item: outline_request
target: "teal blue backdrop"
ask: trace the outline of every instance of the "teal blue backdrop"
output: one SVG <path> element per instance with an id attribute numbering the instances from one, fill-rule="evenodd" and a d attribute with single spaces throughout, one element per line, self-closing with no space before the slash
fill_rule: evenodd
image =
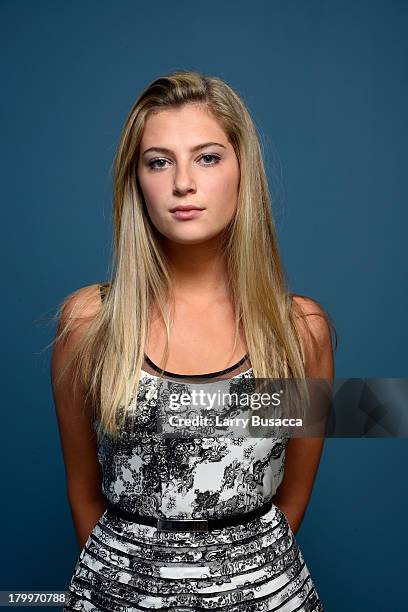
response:
<path id="1" fill-rule="evenodd" d="M 0 1 L 1 40 L 1 166 L 3 277 L 2 421 L 1 590 L 65 589 L 79 553 L 66 496 L 64 470 L 49 378 L 49 351 L 42 350 L 52 339 L 55 327 L 37 321 L 50 314 L 64 296 L 78 287 L 106 279 L 111 241 L 111 166 L 123 121 L 140 90 L 156 77 L 173 69 L 195 69 L 225 78 L 246 101 L 262 139 L 280 245 L 292 288 L 320 301 L 334 317 L 340 344 L 335 356 L 337 377 L 407 377 L 407 179 L 407 111 L 408 3 L 395 1 L 324 1 L 224 0 L 219 2 L 99 0 L 43 1 Z M 327 612 L 399 611 L 405 608 L 408 498 L 406 473 L 407 440 L 328 439 L 325 444 L 319 471 L 298 540 Z"/>

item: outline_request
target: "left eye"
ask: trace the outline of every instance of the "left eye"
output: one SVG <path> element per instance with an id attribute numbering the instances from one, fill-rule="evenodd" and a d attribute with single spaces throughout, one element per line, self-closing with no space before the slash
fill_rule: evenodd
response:
<path id="1" fill-rule="evenodd" d="M 212 154 L 204 154 L 201 159 L 208 158 L 212 158 L 214 160 L 214 164 L 219 162 L 220 160 L 221 159 L 217 156 Z M 204 164 L 207 165 L 212 165 L 210 164 Z"/>

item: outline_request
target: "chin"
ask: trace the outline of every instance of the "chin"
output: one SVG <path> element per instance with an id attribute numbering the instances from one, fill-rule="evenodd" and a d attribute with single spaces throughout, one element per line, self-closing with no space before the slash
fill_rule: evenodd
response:
<path id="1" fill-rule="evenodd" d="M 170 232 L 172 233 L 163 234 L 164 238 L 167 240 L 177 244 L 190 245 L 203 244 L 214 238 L 216 236 L 220 234 L 220 230 L 213 232 L 204 232 L 196 231 L 198 232 L 190 231 L 186 227 L 186 231 L 176 233 Z"/>
<path id="2" fill-rule="evenodd" d="M 201 244 L 207 242 L 209 239 L 209 237 L 200 237 L 194 236 L 196 237 L 190 236 L 192 237 L 182 236 L 170 236 L 166 239 L 174 243 L 182 245 L 190 245 Z"/>

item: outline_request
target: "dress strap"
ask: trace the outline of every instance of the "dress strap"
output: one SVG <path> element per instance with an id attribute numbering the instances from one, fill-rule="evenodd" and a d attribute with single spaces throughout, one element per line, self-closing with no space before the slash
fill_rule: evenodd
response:
<path id="1" fill-rule="evenodd" d="M 245 354 L 238 362 L 231 366 L 225 369 L 219 371 L 203 374 L 185 374 L 175 373 L 165 370 L 163 370 L 158 366 L 150 359 L 145 352 L 145 359 L 148 364 L 157 372 L 173 378 L 191 378 L 196 379 L 215 378 L 230 372 L 236 369 L 244 363 L 248 357 L 248 353 Z"/>

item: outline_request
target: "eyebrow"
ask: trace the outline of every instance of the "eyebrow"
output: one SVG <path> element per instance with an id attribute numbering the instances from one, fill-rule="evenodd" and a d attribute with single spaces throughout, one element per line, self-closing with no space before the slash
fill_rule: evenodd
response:
<path id="1" fill-rule="evenodd" d="M 214 142 L 209 142 L 201 144 L 195 146 L 190 149 L 190 152 L 194 152 L 206 147 L 211 146 L 218 146 L 223 148 L 226 149 L 226 146 L 220 143 Z M 173 152 L 172 150 L 167 148 L 161 147 L 150 147 L 144 151 L 142 155 L 144 155 L 149 152 L 153 151 L 168 154 L 172 154 Z"/>

